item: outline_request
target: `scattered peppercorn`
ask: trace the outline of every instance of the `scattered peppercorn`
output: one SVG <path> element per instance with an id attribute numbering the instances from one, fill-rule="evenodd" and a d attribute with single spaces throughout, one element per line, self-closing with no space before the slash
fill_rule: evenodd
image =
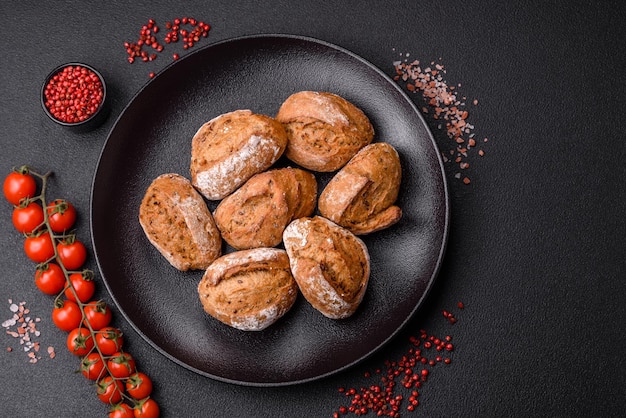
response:
<path id="1" fill-rule="evenodd" d="M 451 323 L 449 324 L 454 324 L 458 321 L 457 320 L 454 314 L 451 312 L 444 310 L 443 312 L 442 310 L 442 315 Z"/>
<path id="2" fill-rule="evenodd" d="M 432 371 L 439 364 L 449 365 L 452 361 L 448 355 L 438 354 L 433 357 L 430 353 L 434 350 L 439 354 L 443 351 L 452 352 L 454 348 L 451 335 L 447 335 L 443 338 L 438 338 L 433 335 L 429 335 L 425 330 L 420 330 L 419 335 L 409 337 L 409 347 L 406 354 L 396 361 L 384 360 L 385 369 L 376 369 L 375 372 L 366 371 L 363 376 L 368 379 L 374 377 L 378 378 L 380 382 L 358 388 L 351 388 L 339 387 L 338 392 L 350 399 L 348 403 L 340 406 L 333 414 L 334 418 L 349 414 L 360 415 L 365 415 L 371 412 L 378 416 L 385 416 L 398 418 L 401 416 L 402 404 L 406 396 L 398 391 L 409 390 L 408 405 L 403 408 L 407 411 L 415 411 L 420 403 L 418 399 L 420 392 L 427 381 Z"/>
<path id="3" fill-rule="evenodd" d="M 149 19 L 147 23 L 142 26 L 140 31 L 138 40 L 134 42 L 123 42 L 128 56 L 127 61 L 132 64 L 137 58 L 144 62 L 154 61 L 157 57 L 165 48 L 164 44 L 169 44 L 176 43 L 182 40 L 183 45 L 182 48 L 186 50 L 192 47 L 203 38 L 206 38 L 210 29 L 210 25 L 202 21 L 187 17 L 173 19 L 164 24 L 166 31 L 160 40 L 157 35 L 161 30 L 154 19 Z M 175 53 L 172 56 L 173 60 L 179 60 L 179 54 Z M 150 48 L 155 52 L 150 53 L 143 47 Z M 153 77 L 152 72 L 149 77 Z"/>

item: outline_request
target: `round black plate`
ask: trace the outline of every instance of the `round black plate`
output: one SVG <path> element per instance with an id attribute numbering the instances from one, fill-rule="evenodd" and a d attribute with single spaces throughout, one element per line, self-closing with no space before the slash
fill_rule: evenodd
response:
<path id="1" fill-rule="evenodd" d="M 449 212 L 447 190 L 440 157 L 431 134 L 413 103 L 388 76 L 361 58 L 339 47 L 315 39 L 284 35 L 259 35 L 219 42 L 197 51 L 172 65 L 148 83 L 135 97 L 116 122 L 102 151 L 93 183 L 91 206 L 92 238 L 98 265 L 108 290 L 124 316 L 147 341 L 167 357 L 196 372 L 219 380 L 246 385 L 273 386 L 300 383 L 327 376 L 355 364 L 381 347 L 399 331 L 416 310 L 427 293 L 439 269 L 447 240 Z M 262 332 L 244 332 L 226 326 L 204 313 L 196 289 L 203 272 L 180 272 L 170 266 L 146 239 L 138 221 L 138 209 L 146 188 L 155 177 L 166 172 L 174 172 L 189 177 L 191 138 L 203 123 L 222 113 L 240 108 L 274 116 L 282 102 L 291 94 L 303 90 L 329 91 L 341 95 L 359 107 L 369 116 L 376 132 L 375 141 L 387 141 L 398 150 L 404 168 L 399 203 L 404 212 L 401 222 L 391 228 L 363 237 L 371 255 L 371 275 L 369 287 L 361 306 L 351 318 L 338 321 L 324 318 L 300 296 L 290 313 Z M 331 178 L 328 174 L 319 177 L 320 188 Z M 215 202 L 208 202 L 211 211 L 215 208 Z"/>

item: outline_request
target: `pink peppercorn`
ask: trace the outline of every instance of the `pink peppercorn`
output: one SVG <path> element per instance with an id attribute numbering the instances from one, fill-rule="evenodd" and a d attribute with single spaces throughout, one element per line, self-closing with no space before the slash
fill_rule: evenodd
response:
<path id="1" fill-rule="evenodd" d="M 71 64 L 63 67 L 55 72 L 47 81 L 43 90 L 43 104 L 51 117 L 62 123 L 73 124 L 84 122 L 93 116 L 100 108 L 104 100 L 105 94 L 104 86 L 100 77 L 94 70 L 79 64 Z"/>

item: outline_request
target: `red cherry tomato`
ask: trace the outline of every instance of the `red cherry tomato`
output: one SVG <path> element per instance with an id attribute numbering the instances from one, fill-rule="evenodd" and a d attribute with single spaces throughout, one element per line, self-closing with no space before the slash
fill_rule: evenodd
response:
<path id="1" fill-rule="evenodd" d="M 74 329 L 68 334 L 67 341 L 67 346 L 69 351 L 73 354 L 77 356 L 84 356 L 88 354 L 93 349 L 94 345 L 94 341 L 90 331 L 86 328 L 79 327 Z"/>
<path id="2" fill-rule="evenodd" d="M 107 376 L 97 382 L 97 395 L 100 400 L 105 403 L 111 404 L 115 404 L 121 401 L 122 397 L 123 389 L 123 385 L 121 381 L 113 379 L 111 376 Z"/>
<path id="3" fill-rule="evenodd" d="M 114 353 L 108 360 L 107 365 L 110 375 L 117 378 L 126 378 L 135 372 L 136 367 L 134 358 L 130 354 L 121 352 Z"/>
<path id="4" fill-rule="evenodd" d="M 37 235 L 27 237 L 24 241 L 24 250 L 28 258 L 37 263 L 42 263 L 47 261 L 54 257 L 55 253 L 53 240 L 48 232 L 44 232 Z"/>
<path id="5" fill-rule="evenodd" d="M 157 402 L 150 398 L 142 401 L 136 406 L 134 410 L 134 414 L 135 418 L 157 418 L 160 414 L 160 410 Z"/>
<path id="6" fill-rule="evenodd" d="M 85 303 L 91 299 L 95 292 L 96 286 L 93 280 L 93 274 L 88 270 L 81 273 L 73 273 L 69 275 L 69 280 L 71 284 L 65 291 L 65 295 L 67 299 L 77 302 L 76 297 L 82 302 Z"/>
<path id="7" fill-rule="evenodd" d="M 53 308 L 52 317 L 54 324 L 60 329 L 64 331 L 69 332 L 76 328 L 78 328 L 82 320 L 82 313 L 80 307 L 75 302 L 66 300 L 65 301 L 61 301 Z"/>
<path id="8" fill-rule="evenodd" d="M 37 202 L 31 202 L 24 206 L 16 206 L 13 211 L 12 220 L 14 226 L 18 232 L 29 234 L 35 231 L 38 227 L 42 225 L 44 221 L 44 215 L 42 207 Z"/>
<path id="9" fill-rule="evenodd" d="M 36 195 L 36 182 L 32 175 L 31 175 L 26 172 L 22 172 L 12 171 L 5 179 L 3 185 L 3 191 L 6 199 L 12 204 L 16 206 L 20 204 L 20 201 L 24 198 L 30 198 Z"/>
<path id="10" fill-rule="evenodd" d="M 63 290 L 66 284 L 65 275 L 61 267 L 54 263 L 48 263 L 39 265 L 35 273 L 35 283 L 39 290 L 48 295 L 57 295 Z"/>
<path id="11" fill-rule="evenodd" d="M 93 352 L 84 357 L 81 362 L 81 372 L 87 379 L 92 380 L 97 380 L 101 378 L 105 373 L 105 365 L 99 353 Z"/>
<path id="12" fill-rule="evenodd" d="M 119 404 L 113 405 L 109 413 L 109 418 L 134 418 L 134 412 L 132 408 L 127 404 L 121 403 Z"/>
<path id="13" fill-rule="evenodd" d="M 123 335 L 121 331 L 117 328 L 113 327 L 104 327 L 97 332 L 95 336 L 95 343 L 103 355 L 110 356 L 121 350 L 123 343 Z"/>
<path id="14" fill-rule="evenodd" d="M 64 265 L 67 270 L 77 270 L 85 263 L 87 256 L 87 252 L 83 243 L 74 239 L 75 240 L 63 241 L 57 245 L 57 250 L 60 261 Z"/>
<path id="15" fill-rule="evenodd" d="M 56 199 L 47 206 L 48 221 L 53 232 L 62 233 L 69 230 L 74 225 L 77 216 L 75 207 L 68 201 L 61 199 Z"/>
<path id="16" fill-rule="evenodd" d="M 135 399 L 139 400 L 143 399 L 147 397 L 151 394 L 153 386 L 151 379 L 145 374 L 141 372 L 136 372 L 129 376 L 129 377 L 125 384 L 127 393 Z"/>
<path id="17" fill-rule="evenodd" d="M 103 328 L 108 326 L 111 321 L 112 317 L 112 312 L 108 306 L 104 302 L 100 301 L 92 301 L 84 306 L 85 321 L 89 323 L 93 330 L 100 330 Z"/>

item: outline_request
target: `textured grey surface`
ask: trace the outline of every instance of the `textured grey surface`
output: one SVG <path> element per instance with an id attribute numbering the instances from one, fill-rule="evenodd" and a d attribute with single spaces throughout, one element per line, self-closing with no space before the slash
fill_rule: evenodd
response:
<path id="1" fill-rule="evenodd" d="M 185 14 L 212 24 L 210 35 L 198 45 L 255 33 L 288 33 L 314 37 L 342 46 L 365 58 L 389 75 L 394 75 L 393 61 L 409 56 L 427 63 L 441 59 L 447 69 L 446 78 L 468 97 L 480 99 L 469 114 L 477 136 L 489 138 L 484 157 L 469 160 L 472 183 L 467 187 L 454 178 L 459 167 L 446 164 L 452 212 L 450 238 L 442 270 L 426 302 L 402 333 L 369 360 L 331 378 L 292 387 L 262 388 L 236 386 L 203 377 L 167 359 L 141 338 L 118 312 L 113 320 L 126 332 L 126 348 L 155 380 L 155 395 L 165 417 L 193 416 L 328 416 L 347 400 L 336 388 L 367 386 L 377 381 L 363 374 L 384 366 L 383 359 L 398 359 L 410 347 L 407 338 L 423 328 L 436 335 L 451 335 L 456 345 L 452 365 L 435 367 L 421 392 L 417 413 L 404 412 L 402 416 L 619 416 L 625 408 L 622 385 L 626 376 L 624 324 L 626 320 L 624 273 L 625 158 L 623 105 L 626 89 L 623 79 L 626 12 L 620 1 L 597 5 L 558 5 L 526 1 L 515 5 L 473 1 L 458 4 L 415 2 L 314 2 L 299 4 L 288 2 L 188 2 L 178 5 L 159 0 L 150 2 L 57 2 L 44 8 L 32 1 L 0 5 L 0 57 L 0 172 L 25 163 L 54 174 L 49 195 L 71 199 L 79 209 L 78 236 L 90 244 L 89 219 L 90 191 L 98 157 L 112 125 L 135 94 L 149 81 L 148 72 L 160 72 L 171 62 L 169 53 L 184 51 L 173 46 L 151 63 L 127 64 L 123 42 L 136 40 L 140 27 L 151 17 L 159 23 Z M 95 388 L 75 372 L 79 361 L 64 350 L 65 338 L 49 321 L 52 299 L 38 292 L 32 282 L 34 267 L 22 253 L 22 237 L 12 229 L 9 204 L 4 203 L 0 220 L 0 319 L 10 318 L 7 299 L 26 301 L 32 316 L 41 316 L 39 340 L 44 350 L 41 361 L 31 365 L 15 339 L 7 335 L 0 336 L 0 398 L 5 416 L 103 416 L 107 408 L 96 399 Z M 40 85 L 51 68 L 68 61 L 84 61 L 99 69 L 107 79 L 112 113 L 96 131 L 78 135 L 53 125 L 40 110 Z M 436 121 L 428 120 L 437 141 L 445 151 L 448 140 Z M 453 327 L 441 316 L 441 310 L 454 310 L 459 320 Z M 45 347 L 55 346 L 57 358 L 47 359 Z M 103 284 L 97 296 L 112 302 Z M 467 305 L 463 311 L 454 308 L 459 300 Z M 423 106 L 419 96 L 413 95 L 416 105 Z M 87 263 L 96 269 L 93 255 Z"/>

